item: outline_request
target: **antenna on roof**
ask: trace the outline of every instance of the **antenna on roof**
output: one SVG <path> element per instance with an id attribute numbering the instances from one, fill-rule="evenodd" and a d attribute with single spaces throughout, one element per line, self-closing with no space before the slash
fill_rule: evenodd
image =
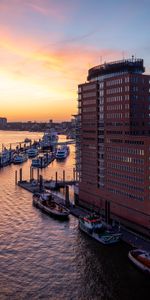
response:
<path id="1" fill-rule="evenodd" d="M 124 51 L 122 51 L 122 57 L 124 61 Z"/>
<path id="2" fill-rule="evenodd" d="M 132 55 L 132 62 L 134 59 L 134 55 Z"/>

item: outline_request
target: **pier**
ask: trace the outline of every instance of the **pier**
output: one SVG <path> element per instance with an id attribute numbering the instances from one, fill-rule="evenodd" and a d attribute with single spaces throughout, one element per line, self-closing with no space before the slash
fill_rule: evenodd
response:
<path id="1" fill-rule="evenodd" d="M 15 176 L 15 183 L 22 188 L 33 194 L 43 192 L 47 189 L 49 189 L 52 194 L 55 198 L 56 203 L 57 203 L 69 208 L 71 214 L 78 218 L 80 217 L 78 216 L 83 216 L 89 214 L 89 212 L 86 208 L 79 207 L 71 203 L 69 197 L 69 185 L 74 185 L 78 182 L 74 179 L 75 180 L 65 180 L 65 170 L 63 173 L 63 179 L 58 181 L 57 178 L 57 171 L 55 176 L 55 180 L 44 180 L 42 176 L 43 175 L 39 175 L 39 168 L 37 171 L 37 179 L 34 179 L 33 174 L 33 168 L 30 168 L 30 179 L 29 181 L 25 180 L 23 180 L 22 167 L 19 171 L 19 181 L 18 178 L 18 174 L 16 169 Z M 64 188 L 65 190 L 65 195 L 58 193 L 58 192 L 60 188 Z M 73 173 L 75 173 L 74 169 L 73 168 Z M 47 187 L 48 185 L 49 183 L 49 187 Z"/>
<path id="2" fill-rule="evenodd" d="M 61 180 L 57 180 L 58 175 L 56 171 L 55 178 L 55 180 L 44 180 L 42 176 L 40 175 L 39 174 L 39 168 L 37 171 L 37 179 L 34 179 L 33 172 L 33 168 L 31 168 L 30 171 L 30 180 L 28 181 L 23 179 L 22 169 L 19 170 L 19 181 L 17 171 L 15 173 L 15 181 L 16 185 L 17 185 L 33 194 L 33 193 L 37 193 L 44 192 L 47 188 L 51 192 L 54 197 L 56 202 L 64 206 L 69 208 L 71 214 L 76 217 L 79 218 L 79 216 L 84 216 L 91 213 L 91 210 L 89 210 L 83 207 L 71 203 L 69 197 L 69 185 L 74 185 L 78 182 L 75 179 L 75 170 L 73 170 L 74 176 L 74 180 L 69 181 L 65 180 L 65 171 L 63 171 L 63 179 Z M 120 230 L 122 234 L 121 240 L 126 243 L 133 247 L 145 249 L 145 250 L 150 251 L 150 241 L 147 237 L 143 236 L 140 234 L 121 224 L 121 219 L 120 222 Z M 58 193 L 58 192 L 60 188 L 64 188 L 65 191 L 65 195 Z"/>

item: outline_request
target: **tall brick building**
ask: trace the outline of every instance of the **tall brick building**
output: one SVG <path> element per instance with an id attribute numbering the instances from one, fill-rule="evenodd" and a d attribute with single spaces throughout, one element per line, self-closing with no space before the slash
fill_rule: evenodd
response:
<path id="1" fill-rule="evenodd" d="M 87 82 L 78 86 L 78 111 L 80 123 L 80 142 L 78 152 L 80 156 L 78 159 L 80 172 L 79 177 L 79 201 L 81 205 L 110 213 L 111 217 L 129 226 L 150 236 L 150 75 L 144 75 L 143 59 L 133 59 L 130 59 L 108 63 L 91 68 L 88 72 Z"/>

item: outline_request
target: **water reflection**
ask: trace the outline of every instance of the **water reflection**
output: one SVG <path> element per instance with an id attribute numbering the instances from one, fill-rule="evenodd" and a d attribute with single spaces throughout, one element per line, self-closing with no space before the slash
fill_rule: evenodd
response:
<path id="1" fill-rule="evenodd" d="M 70 216 L 69 222 L 62 222 L 54 220 L 47 215 L 43 213 L 32 205 L 32 194 L 15 185 L 15 170 L 21 167 L 12 165 L 0 170 L 0 276 L 0 299 L 22 300 L 33 299 L 63 299 L 67 300 L 74 299 L 79 299 L 92 300 L 99 299 L 105 300 L 109 299 L 113 300 L 148 299 L 147 293 L 149 292 L 149 279 L 146 277 L 129 262 L 127 257 L 129 246 L 122 243 L 108 247 L 100 244 L 79 231 L 77 218 Z M 72 171 L 74 163 L 74 147 L 72 144 L 70 154 L 64 164 L 60 164 L 54 161 L 52 165 L 40 172 L 44 178 L 49 178 L 55 175 L 56 170 L 62 176 L 64 166 L 69 179 L 72 177 Z M 23 175 L 26 180 L 30 175 L 29 168 L 30 170 L 31 159 L 23 165 Z M 21 133 L 15 133 L 16 141 L 19 137 Z M 26 132 L 22 138 L 28 137 Z"/>

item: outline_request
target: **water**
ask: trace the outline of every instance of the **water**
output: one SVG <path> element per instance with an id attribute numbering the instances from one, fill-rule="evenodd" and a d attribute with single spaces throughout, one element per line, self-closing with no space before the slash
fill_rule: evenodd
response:
<path id="1" fill-rule="evenodd" d="M 79 231 L 78 226 L 78 221 L 75 217 L 71 216 L 68 222 L 61 222 L 53 219 L 43 213 L 32 205 L 32 194 L 15 185 L 15 170 L 21 166 L 10 165 L 0 170 L 0 299 L 4 300 L 51 299 L 55 300 L 60 299 L 68 300 L 75 299 L 81 299 L 90 300 L 94 299 L 107 300 L 126 300 L 149 299 L 148 294 L 150 290 L 149 279 L 132 265 L 128 259 L 127 255 L 130 248 L 128 245 L 121 243 L 118 245 L 108 246 L 104 246 L 98 243 Z M 47 168 L 41 171 L 43 177 L 52 178 L 57 170 L 61 178 L 64 168 L 66 171 L 66 176 L 71 179 L 73 175 L 72 170 L 74 166 L 74 147 L 72 144 L 70 154 L 65 162 L 59 163 L 55 161 Z M 16 132 L 0 132 L 0 143 L 12 142 L 12 136 L 14 141 L 21 141 L 25 138 L 34 136 L 34 133 Z M 29 178 L 29 169 L 31 162 L 29 159 L 23 166 L 23 175 L 25 179 Z M 39 133 L 38 138 L 43 135 Z"/>

